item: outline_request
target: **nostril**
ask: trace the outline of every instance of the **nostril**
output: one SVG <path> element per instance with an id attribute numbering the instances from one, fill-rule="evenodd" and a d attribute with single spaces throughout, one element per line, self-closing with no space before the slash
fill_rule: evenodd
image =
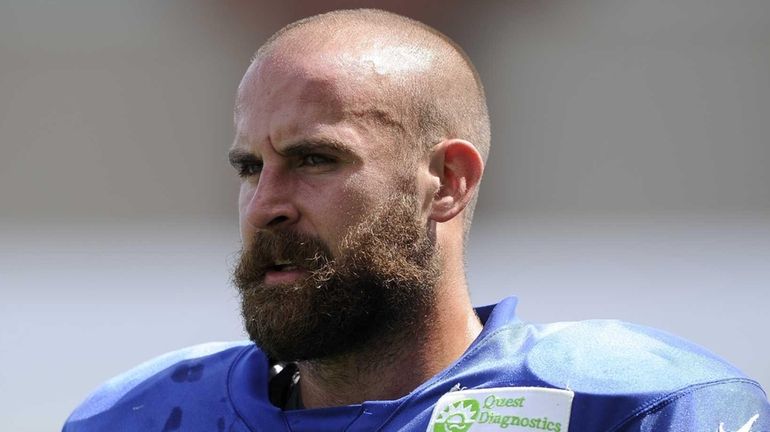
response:
<path id="1" fill-rule="evenodd" d="M 282 215 L 274 218 L 267 224 L 270 228 L 274 226 L 279 225 L 289 219 L 287 216 Z"/>

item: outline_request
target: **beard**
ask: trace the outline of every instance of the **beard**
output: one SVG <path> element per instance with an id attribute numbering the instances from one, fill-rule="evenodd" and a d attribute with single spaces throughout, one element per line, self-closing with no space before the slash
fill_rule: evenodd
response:
<path id="1" fill-rule="evenodd" d="M 239 263 L 234 271 L 233 280 L 241 295 L 243 317 L 247 334 L 268 356 L 277 361 L 321 360 L 357 352 L 392 342 L 393 338 L 414 336 L 424 324 L 424 318 L 435 304 L 435 294 L 439 271 L 439 260 L 435 240 L 428 235 L 428 228 L 417 219 L 418 204 L 415 195 L 403 193 L 392 197 L 348 230 L 340 243 L 338 256 L 333 256 L 328 246 L 317 237 L 290 231 L 260 231 L 256 235 L 250 249 L 242 251 Z M 275 269 L 275 262 L 289 262 L 305 271 L 307 275 L 292 283 L 265 285 L 264 280 L 266 272 Z"/>

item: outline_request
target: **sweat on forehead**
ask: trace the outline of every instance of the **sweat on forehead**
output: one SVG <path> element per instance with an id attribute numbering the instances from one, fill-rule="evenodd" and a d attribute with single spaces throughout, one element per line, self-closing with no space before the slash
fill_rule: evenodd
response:
<path id="1" fill-rule="evenodd" d="M 429 77 L 439 78 L 448 72 L 446 58 L 451 56 L 452 49 L 438 33 L 416 21 L 383 11 L 361 9 L 336 11 L 304 19 L 284 27 L 269 39 L 256 53 L 254 63 L 270 62 L 286 70 L 312 64 L 320 74 L 327 70 L 344 79 L 349 89 L 376 87 L 379 96 L 399 98 L 398 105 L 404 105 L 406 100 L 413 99 L 416 88 L 432 87 Z"/>
<path id="2" fill-rule="evenodd" d="M 355 122 L 363 122 L 382 130 L 401 141 L 415 126 L 409 124 L 404 112 L 404 101 L 408 99 L 408 94 L 402 89 L 404 80 L 393 72 L 400 67 L 399 62 L 377 62 L 372 58 L 379 54 L 375 52 L 363 52 L 360 61 L 351 50 L 339 50 L 335 52 L 322 52 L 317 50 L 310 54 L 304 55 L 293 49 L 290 44 L 281 43 L 280 47 L 256 59 L 249 68 L 239 88 L 236 104 L 236 122 L 238 117 L 258 115 L 262 107 L 293 99 L 302 105 L 319 112 L 324 112 L 327 119 L 345 119 Z M 377 71 L 371 63 L 377 64 Z"/>
<path id="3" fill-rule="evenodd" d="M 471 142 L 486 159 L 489 147 L 489 119 L 483 87 L 475 67 L 461 48 L 450 39 L 436 30 L 420 22 L 387 11 L 368 9 L 334 11 L 306 18 L 286 26 L 273 35 L 256 53 L 255 62 L 275 51 L 285 55 L 289 52 L 308 58 L 315 55 L 351 65 L 359 72 L 357 78 L 372 80 L 372 77 L 389 77 L 394 85 L 385 87 L 407 123 L 412 135 L 427 147 L 442 139 L 457 138 Z"/>
<path id="4" fill-rule="evenodd" d="M 274 61 L 289 61 L 293 58 L 300 58 L 307 61 L 314 60 L 318 66 L 323 67 L 344 69 L 350 73 L 349 79 L 364 78 L 370 79 L 377 76 L 406 79 L 411 75 L 425 74 L 429 72 L 438 56 L 436 50 L 425 44 L 425 40 L 411 40 L 370 29 L 363 33 L 347 28 L 342 28 L 321 32 L 316 29 L 306 29 L 296 30 L 272 42 L 271 48 L 254 59 L 258 61 L 270 58 Z"/>
<path id="5" fill-rule="evenodd" d="M 380 104 L 392 102 L 402 107 L 406 101 L 412 98 L 414 91 L 409 90 L 418 87 L 426 87 L 426 76 L 439 74 L 436 61 L 441 54 L 424 38 L 410 37 L 388 26 L 355 21 L 331 22 L 318 18 L 299 25 L 291 25 L 275 34 L 258 52 L 249 71 L 258 68 L 275 73 L 299 75 L 310 81 L 331 86 L 342 94 L 352 98 L 364 98 Z"/>

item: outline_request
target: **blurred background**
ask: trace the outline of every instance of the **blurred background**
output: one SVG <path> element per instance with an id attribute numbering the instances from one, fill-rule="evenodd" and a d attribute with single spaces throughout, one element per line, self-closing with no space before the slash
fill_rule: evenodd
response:
<path id="1" fill-rule="evenodd" d="M 237 181 L 224 156 L 232 138 L 231 111 L 235 89 L 255 49 L 273 32 L 297 18 L 340 7 L 375 6 L 414 17 L 440 29 L 465 47 L 486 84 L 492 120 L 493 143 L 467 257 L 472 296 L 477 304 L 491 303 L 506 295 L 519 295 L 521 317 L 536 322 L 614 317 L 658 327 L 693 340 L 726 358 L 770 388 L 767 341 L 770 263 L 770 2 L 759 0 L 545 1 L 479 1 L 300 2 L 168 0 L 159 2 L 0 0 L 0 425 L 13 432 L 57 430 L 74 407 L 102 381 L 156 355 L 202 341 L 243 339 L 236 292 L 228 280 L 239 246 L 236 209 Z"/>

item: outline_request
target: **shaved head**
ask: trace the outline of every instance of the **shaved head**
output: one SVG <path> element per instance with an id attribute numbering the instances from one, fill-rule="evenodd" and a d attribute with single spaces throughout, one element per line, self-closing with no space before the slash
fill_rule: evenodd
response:
<path id="1" fill-rule="evenodd" d="M 397 144 L 393 150 L 403 152 L 406 163 L 411 163 L 429 153 L 433 146 L 447 139 L 463 139 L 473 144 L 486 161 L 490 143 L 490 125 L 483 88 L 477 72 L 465 53 L 445 35 L 417 21 L 385 11 L 372 9 L 335 11 L 310 17 L 288 25 L 276 33 L 257 51 L 251 69 L 266 61 L 285 66 L 285 72 L 294 72 L 294 59 L 317 60 L 318 80 L 324 80 L 323 71 L 347 71 L 345 76 L 328 80 L 335 91 L 345 90 L 355 104 L 340 100 L 340 106 L 356 106 L 355 111 L 344 112 L 388 130 Z M 466 230 L 470 224 L 476 197 L 465 209 Z M 239 94 L 236 111 L 250 93 L 241 88 Z"/>

